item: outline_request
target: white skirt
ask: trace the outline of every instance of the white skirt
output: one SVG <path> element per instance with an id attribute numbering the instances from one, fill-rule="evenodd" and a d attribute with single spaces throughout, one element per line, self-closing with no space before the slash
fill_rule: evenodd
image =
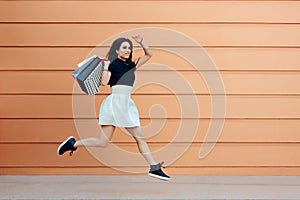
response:
<path id="1" fill-rule="evenodd" d="M 134 102 L 131 98 L 130 95 L 131 95 L 132 87 L 131 86 L 121 85 L 114 85 L 116 86 L 112 86 L 112 92 L 109 96 L 105 98 L 101 105 L 99 115 L 99 124 L 102 125 L 112 125 L 118 127 L 135 127 L 140 126 L 139 114 L 136 106 Z"/>

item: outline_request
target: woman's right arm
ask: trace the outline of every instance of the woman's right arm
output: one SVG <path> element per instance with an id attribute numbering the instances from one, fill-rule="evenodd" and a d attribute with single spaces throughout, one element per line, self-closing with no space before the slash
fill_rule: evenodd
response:
<path id="1" fill-rule="evenodd" d="M 110 61 L 104 61 L 104 67 L 101 79 L 101 83 L 103 86 L 107 85 L 110 79 L 111 73 L 112 72 L 108 71 L 108 66 L 109 68 Z"/>

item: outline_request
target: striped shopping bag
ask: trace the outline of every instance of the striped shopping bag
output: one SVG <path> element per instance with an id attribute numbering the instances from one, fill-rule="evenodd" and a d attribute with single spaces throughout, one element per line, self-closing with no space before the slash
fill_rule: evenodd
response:
<path id="1" fill-rule="evenodd" d="M 101 77 L 103 72 L 103 68 L 104 64 L 102 59 L 95 55 L 86 59 L 80 63 L 79 62 L 78 67 L 76 70 L 72 72 L 72 75 L 76 80 L 80 87 L 82 91 L 89 95 L 95 95 L 99 90 L 99 88 L 101 84 Z"/>

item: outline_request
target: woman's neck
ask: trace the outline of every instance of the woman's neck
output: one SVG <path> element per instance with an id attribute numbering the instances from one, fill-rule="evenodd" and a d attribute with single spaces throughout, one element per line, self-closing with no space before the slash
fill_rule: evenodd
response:
<path id="1" fill-rule="evenodd" d="M 126 60 L 126 58 L 121 58 L 123 57 L 118 56 L 118 60 L 119 59 L 125 62 Z"/>

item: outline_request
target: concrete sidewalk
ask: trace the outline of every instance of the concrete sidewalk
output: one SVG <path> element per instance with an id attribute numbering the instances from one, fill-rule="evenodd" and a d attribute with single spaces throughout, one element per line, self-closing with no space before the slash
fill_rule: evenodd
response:
<path id="1" fill-rule="evenodd" d="M 145 175 L 95 175 L 91 176 L 83 175 L 61 176 L 3 176 L 0 176 L 0 199 L 273 199 L 300 199 L 300 177 L 290 176 L 218 176 L 173 176 L 171 181 L 167 182 L 154 179 Z"/>

